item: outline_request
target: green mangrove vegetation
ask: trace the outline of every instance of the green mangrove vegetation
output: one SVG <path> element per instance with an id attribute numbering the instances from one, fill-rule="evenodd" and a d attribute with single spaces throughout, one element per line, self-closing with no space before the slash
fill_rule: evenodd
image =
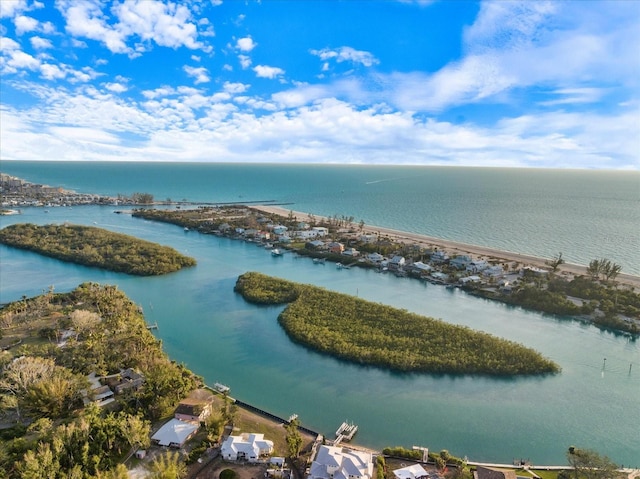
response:
<path id="1" fill-rule="evenodd" d="M 514 342 L 502 339 L 464 327 L 342 294 L 309 285 L 303 285 L 251 272 L 239 277 L 234 289 L 248 301 L 260 304 L 276 304 L 288 302 L 288 307 L 278 316 L 278 321 L 292 340 L 317 351 L 359 364 L 375 366 L 403 372 L 422 372 L 444 374 L 461 374 L 505 376 L 557 373 L 560 369 L 558 365 L 531 349 Z"/>
<path id="2" fill-rule="evenodd" d="M 130 236 L 94 227 L 75 225 L 54 225 L 14 224 L 0 230 L 0 242 L 10 246 L 32 251 L 61 260 L 134 275 L 145 276 L 165 274 L 196 264 L 195 259 L 182 255 L 172 248 L 160 245 Z"/>
<path id="3" fill-rule="evenodd" d="M 152 422 L 171 414 L 178 402 L 203 382 L 184 366 L 170 360 L 162 349 L 161 343 L 148 330 L 139 307 L 114 286 L 85 283 L 69 293 L 57 294 L 51 290 L 42 295 L 13 302 L 0 309 L 0 327 L 3 334 L 0 343 L 0 417 L 3 423 L 15 424 L 12 428 L 3 430 L 0 442 L 0 477 L 16 478 L 34 477 L 91 479 L 101 477 L 123 477 L 123 461 L 131 452 L 148 446 Z M 95 395 L 107 387 L 115 389 L 114 401 L 101 407 L 94 403 Z M 119 391 L 111 382 L 126 384 L 123 371 L 134 371 L 141 381 Z M 102 389 L 93 389 L 88 378 L 90 372 L 101 378 Z"/>

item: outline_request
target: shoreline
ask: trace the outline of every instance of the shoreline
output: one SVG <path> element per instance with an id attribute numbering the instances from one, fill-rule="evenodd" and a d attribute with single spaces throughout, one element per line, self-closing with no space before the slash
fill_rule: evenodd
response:
<path id="1" fill-rule="evenodd" d="M 548 268 L 546 262 L 551 259 L 524 254 L 501 250 L 494 248 L 428 236 L 423 234 L 413 233 L 372 225 L 364 225 L 363 232 L 373 234 L 379 233 L 387 236 L 399 242 L 418 244 L 422 246 L 430 246 L 445 250 L 448 254 L 467 254 L 473 256 L 484 257 L 488 259 L 492 258 L 509 262 L 515 262 L 544 269 Z M 269 214 L 274 214 L 286 217 L 291 213 L 301 221 L 308 217 L 309 213 L 297 211 L 273 205 L 251 205 L 250 208 Z M 563 263 L 558 268 L 557 273 L 567 275 L 578 276 L 587 274 L 587 266 L 570 263 Z M 640 289 L 640 276 L 623 273 L 619 273 L 616 279 L 619 283 L 630 286 L 635 289 Z M 313 214 L 315 218 L 325 221 L 329 221 L 329 217 Z M 357 223 L 352 225 L 357 228 Z"/>

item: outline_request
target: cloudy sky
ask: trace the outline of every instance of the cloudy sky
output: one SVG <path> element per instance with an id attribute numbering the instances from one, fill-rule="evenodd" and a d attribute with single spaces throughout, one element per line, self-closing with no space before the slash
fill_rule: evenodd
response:
<path id="1" fill-rule="evenodd" d="M 243 162 L 291 162 L 560 167 L 640 170 L 640 1 L 518 1 L 302 0 L 189 0 L 177 2 L 154 0 L 0 0 L 0 160 L 137 160 Z"/>

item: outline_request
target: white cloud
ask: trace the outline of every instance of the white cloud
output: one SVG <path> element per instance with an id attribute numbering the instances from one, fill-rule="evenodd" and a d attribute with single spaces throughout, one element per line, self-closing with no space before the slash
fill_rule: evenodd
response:
<path id="1" fill-rule="evenodd" d="M 27 2 L 26 0 L 11 0 L 9 1 L 0 1 L 0 18 L 10 17 L 10 18 L 19 13 L 28 9 Z"/>
<path id="2" fill-rule="evenodd" d="M 223 86 L 224 91 L 230 93 L 236 94 L 245 92 L 249 89 L 249 85 L 248 85 L 241 83 L 236 82 L 236 83 L 229 82 L 225 82 Z"/>
<path id="3" fill-rule="evenodd" d="M 550 106 L 564 104 L 570 104 L 593 103 L 598 101 L 607 93 L 608 89 L 602 88 L 595 88 L 583 87 L 581 88 L 562 88 L 549 92 L 550 95 L 556 95 L 557 98 L 540 102 L 541 105 Z"/>
<path id="4" fill-rule="evenodd" d="M 194 78 L 194 84 L 206 83 L 210 81 L 208 74 L 208 70 L 203 67 L 193 67 L 186 65 L 182 68 L 189 76 Z"/>
<path id="5" fill-rule="evenodd" d="M 114 83 L 109 82 L 104 84 L 104 87 L 108 90 L 115 93 L 122 93 L 128 90 L 127 86 L 121 83 L 113 82 Z"/>
<path id="6" fill-rule="evenodd" d="M 48 80 L 52 80 L 61 79 L 66 77 L 66 73 L 58 65 L 52 64 L 41 64 L 40 67 L 41 76 Z"/>
<path id="7" fill-rule="evenodd" d="M 253 50 L 257 45 L 250 36 L 238 39 L 236 44 L 236 48 L 244 52 L 249 52 Z"/>
<path id="8" fill-rule="evenodd" d="M 370 52 L 356 50 L 351 47 L 344 46 L 334 50 L 326 48 L 321 50 L 311 50 L 310 53 L 317 56 L 322 60 L 334 59 L 339 63 L 347 61 L 369 67 L 379 63 L 379 60 L 374 57 Z M 326 65 L 328 69 L 326 62 L 323 66 L 323 72 Z"/>
<path id="9" fill-rule="evenodd" d="M 34 18 L 23 15 L 19 15 L 14 18 L 14 22 L 16 33 L 17 35 L 21 35 L 26 32 L 35 31 L 38 27 L 38 21 Z"/>
<path id="10" fill-rule="evenodd" d="M 277 67 L 273 67 L 264 65 L 258 65 L 252 69 L 256 74 L 257 77 L 263 78 L 267 78 L 272 79 L 285 73 L 285 71 Z"/>
<path id="11" fill-rule="evenodd" d="M 36 36 L 30 38 L 30 41 L 33 48 L 36 49 L 40 50 L 45 49 L 49 49 L 53 46 L 50 40 Z"/>
<path id="12" fill-rule="evenodd" d="M 183 47 L 211 51 L 211 47 L 197 41 L 198 33 L 196 24 L 192 22 L 191 13 L 186 6 L 172 3 L 165 4 L 161 2 L 140 0 L 126 0 L 113 6 L 111 10 L 117 20 L 116 22 L 101 10 L 103 5 L 90 0 L 57 0 L 57 6 L 65 18 L 67 32 L 76 37 L 83 37 L 102 42 L 112 53 L 127 53 L 134 58 L 150 47 L 148 42 L 153 42 L 160 46 L 175 48 Z M 131 36 L 141 39 L 134 47 L 127 45 L 127 41 Z"/>
<path id="13" fill-rule="evenodd" d="M 202 61 L 201 60 L 201 57 L 196 55 L 191 55 L 191 60 L 198 62 Z"/>
<path id="14" fill-rule="evenodd" d="M 251 58 L 245 55 L 238 55 L 238 58 L 242 69 L 247 69 L 252 63 Z"/>

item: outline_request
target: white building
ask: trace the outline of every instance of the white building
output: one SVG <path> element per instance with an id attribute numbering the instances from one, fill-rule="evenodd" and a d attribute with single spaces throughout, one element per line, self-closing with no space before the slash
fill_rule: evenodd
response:
<path id="1" fill-rule="evenodd" d="M 264 434 L 252 433 L 250 434 L 244 434 L 240 436 L 228 436 L 222 445 L 221 452 L 223 459 L 231 461 L 246 460 L 249 462 L 257 462 L 263 456 L 270 455 L 273 451 L 273 441 L 264 439 Z"/>
<path id="2" fill-rule="evenodd" d="M 428 472 L 419 464 L 415 464 L 393 471 L 393 472 L 396 479 L 425 479 L 429 477 Z"/>
<path id="3" fill-rule="evenodd" d="M 321 236 L 319 237 L 325 236 L 329 234 L 329 232 L 328 228 L 324 227 L 312 227 L 311 231 L 315 231 L 317 232 L 317 236 Z"/>
<path id="4" fill-rule="evenodd" d="M 160 428 L 151 438 L 151 441 L 161 446 L 167 446 L 177 448 L 182 447 L 186 441 L 198 431 L 199 427 L 197 423 L 182 421 L 174 418 L 169 421 Z"/>
<path id="5" fill-rule="evenodd" d="M 372 454 L 360 451 L 344 449 L 340 447 L 330 446 L 319 446 L 317 455 L 311 466 L 308 479 L 372 479 L 373 467 Z"/>
<path id="6" fill-rule="evenodd" d="M 368 244 L 372 244 L 377 242 L 379 237 L 375 234 L 361 234 L 358 239 L 363 243 Z"/>
<path id="7" fill-rule="evenodd" d="M 473 260 L 467 265 L 466 270 L 466 271 L 470 272 L 475 273 L 481 272 L 488 268 L 489 266 L 488 262 L 485 260 Z"/>

